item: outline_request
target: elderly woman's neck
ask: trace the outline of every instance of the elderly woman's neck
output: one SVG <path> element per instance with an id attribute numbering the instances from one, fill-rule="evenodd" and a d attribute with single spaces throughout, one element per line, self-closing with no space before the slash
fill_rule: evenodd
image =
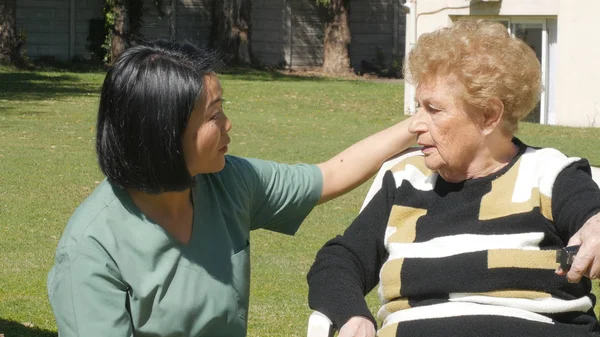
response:
<path id="1" fill-rule="evenodd" d="M 512 136 L 508 136 L 500 132 L 491 133 L 484 143 L 481 159 L 481 165 L 478 171 L 474 173 L 470 179 L 472 179 L 484 177 L 494 173 L 500 170 L 510 163 L 517 154 L 519 150 L 518 146 L 512 142 Z"/>
<path id="2" fill-rule="evenodd" d="M 479 150 L 474 155 L 472 161 L 465 166 L 461 172 L 438 172 L 447 182 L 459 182 L 467 180 L 480 178 L 488 176 L 502 169 L 512 161 L 519 151 L 519 147 L 512 142 L 512 136 L 508 136 L 499 132 L 489 135 Z"/>

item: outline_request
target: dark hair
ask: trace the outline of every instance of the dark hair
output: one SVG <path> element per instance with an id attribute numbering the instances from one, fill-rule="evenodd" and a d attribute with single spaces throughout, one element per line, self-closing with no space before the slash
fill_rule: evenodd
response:
<path id="1" fill-rule="evenodd" d="M 203 77 L 214 70 L 220 63 L 214 52 L 199 49 L 192 45 L 163 41 L 157 41 L 144 45 L 136 46 L 126 50 L 109 69 L 103 84 L 98 114 L 96 148 L 100 168 L 111 183 L 125 189 L 131 188 L 150 193 L 156 193 L 183 190 L 192 186 L 193 180 L 187 168 L 182 149 L 183 134 L 192 111 L 203 89 Z"/>

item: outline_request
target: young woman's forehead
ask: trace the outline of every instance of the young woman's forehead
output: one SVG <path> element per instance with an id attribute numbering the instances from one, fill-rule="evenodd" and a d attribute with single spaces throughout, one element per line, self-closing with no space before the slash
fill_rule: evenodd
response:
<path id="1" fill-rule="evenodd" d="M 213 72 L 214 73 L 209 73 L 204 76 L 204 84 L 205 92 L 206 92 L 208 96 L 222 96 L 223 92 L 223 89 L 220 81 L 217 75 Z"/>

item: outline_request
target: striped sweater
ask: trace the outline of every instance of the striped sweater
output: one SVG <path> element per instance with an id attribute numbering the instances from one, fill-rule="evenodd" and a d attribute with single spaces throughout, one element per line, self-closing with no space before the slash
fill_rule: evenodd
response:
<path id="1" fill-rule="evenodd" d="M 568 157 L 553 149 L 533 149 L 514 139 L 520 150 L 517 156 L 501 170 L 489 176 L 457 183 L 446 182 L 436 173 L 426 168 L 421 154 L 417 153 L 397 163 L 385 173 L 380 189 L 344 234 L 331 240 L 320 251 L 308 275 L 310 307 L 328 315 L 339 329 L 351 316 L 366 316 L 375 322 L 363 298 L 379 283 L 378 292 L 382 305 L 377 315 L 383 324 L 378 336 L 478 336 L 495 331 L 492 336 L 565 336 L 590 336 L 600 329 L 593 311 L 595 299 L 591 293 L 591 283 L 587 278 L 576 284 L 569 284 L 564 277 L 556 276 L 555 250 L 565 246 L 571 236 L 592 216 L 600 211 L 600 191 L 590 178 L 588 161 Z"/>

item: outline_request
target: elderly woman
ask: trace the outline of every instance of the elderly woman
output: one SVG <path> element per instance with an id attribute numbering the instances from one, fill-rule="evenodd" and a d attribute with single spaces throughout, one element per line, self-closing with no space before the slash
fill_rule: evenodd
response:
<path id="1" fill-rule="evenodd" d="M 98 115 L 96 149 L 101 170 L 107 177 L 78 208 L 69 221 L 57 248 L 55 264 L 48 276 L 48 291 L 60 336 L 110 337 L 149 336 L 242 337 L 246 335 L 250 272 L 250 230 L 262 228 L 292 235 L 314 206 L 346 192 L 370 177 L 385 160 L 415 141 L 403 122 L 360 142 L 319 165 L 286 165 L 268 161 L 226 155 L 231 141 L 229 134 L 232 124 L 223 111 L 223 89 L 213 69 L 216 58 L 189 45 L 162 42 L 128 49 L 108 71 L 103 85 Z"/>
<path id="2" fill-rule="evenodd" d="M 378 333 L 379 337 L 430 336 L 598 336 L 600 327 L 593 311 L 595 299 L 591 292 L 591 279 L 600 275 L 600 191 L 590 178 L 590 167 L 586 160 L 568 157 L 556 150 L 529 147 L 513 136 L 519 121 L 535 107 L 541 90 L 540 64 L 531 48 L 521 41 L 510 36 L 502 25 L 483 21 L 460 21 L 454 25 L 422 36 L 410 54 L 405 69 L 409 79 L 417 85 L 416 98 L 418 109 L 408 129 L 416 135 L 422 150 L 398 163 L 385 173 L 381 188 L 343 235 L 330 240 L 320 251 L 308 275 L 310 306 L 331 318 L 341 337 L 373 336 L 376 323 L 363 297 L 378 284 L 381 306 L 378 315 L 383 324 Z M 582 245 L 567 278 L 555 262 L 555 250 L 572 245 Z"/>

